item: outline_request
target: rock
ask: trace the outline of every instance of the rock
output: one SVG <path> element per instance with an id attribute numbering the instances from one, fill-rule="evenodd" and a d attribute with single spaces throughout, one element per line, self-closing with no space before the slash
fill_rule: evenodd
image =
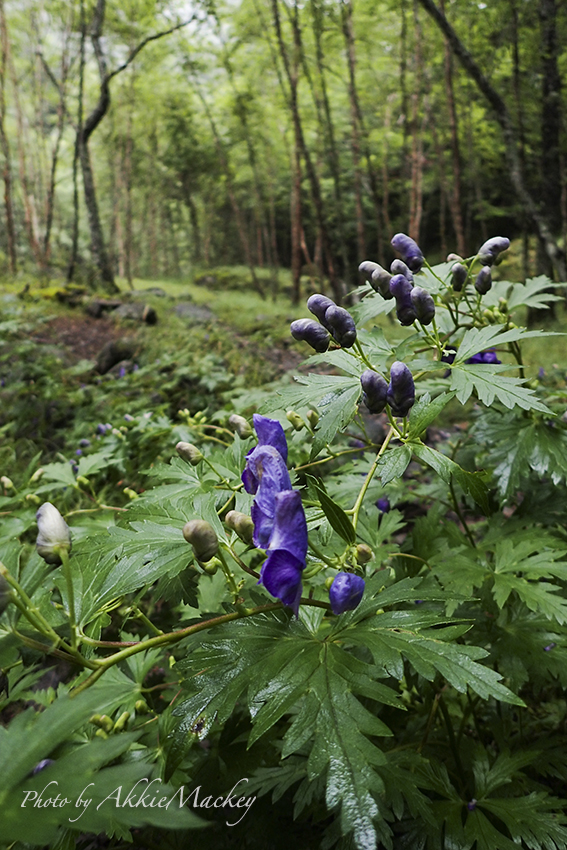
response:
<path id="1" fill-rule="evenodd" d="M 105 312 L 109 312 L 114 310 L 121 306 L 122 302 L 119 300 L 112 300 L 99 298 L 95 298 L 88 302 L 86 309 L 87 314 L 95 318 L 100 318 Z"/>
<path id="2" fill-rule="evenodd" d="M 151 287 L 145 289 L 137 290 L 133 290 L 123 293 L 123 297 L 127 297 L 131 299 L 144 299 L 148 296 L 154 296 L 162 298 L 168 297 L 166 292 L 162 288 L 158 287 Z"/>
<path id="3" fill-rule="evenodd" d="M 175 306 L 174 311 L 177 316 L 191 324 L 198 323 L 208 323 L 215 320 L 215 315 L 208 307 L 195 305 L 188 302 L 181 302 Z"/>
<path id="4" fill-rule="evenodd" d="M 133 339 L 127 337 L 117 341 L 112 340 L 106 343 L 97 356 L 95 368 L 99 374 L 106 374 L 114 366 L 122 361 L 132 359 L 136 349 L 136 345 Z"/>
<path id="5" fill-rule="evenodd" d="M 216 276 L 212 275 L 204 275 L 195 279 L 195 285 L 200 286 L 204 286 L 212 289 L 216 289 L 218 285 L 218 281 Z"/>
<path id="6" fill-rule="evenodd" d="M 155 310 L 152 306 L 147 304 L 131 303 L 126 304 L 122 303 L 113 313 L 113 317 L 123 320 L 139 321 L 152 325 L 157 324 L 157 314 Z"/>

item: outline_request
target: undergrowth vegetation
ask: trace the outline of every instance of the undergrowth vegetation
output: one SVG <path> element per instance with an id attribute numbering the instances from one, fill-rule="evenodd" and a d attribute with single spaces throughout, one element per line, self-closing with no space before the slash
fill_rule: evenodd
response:
<path id="1" fill-rule="evenodd" d="M 567 845 L 565 786 L 567 779 L 567 393 L 562 336 L 522 327 L 526 312 L 559 299 L 543 276 L 523 284 L 507 282 L 495 264 L 507 240 L 486 243 L 474 257 L 430 267 L 413 241 L 399 234 L 393 243 L 402 257 L 390 272 L 370 261 L 348 312 L 319 293 L 305 307 L 241 291 L 158 281 L 166 296 L 147 296 L 158 312 L 158 325 L 134 331 L 137 349 L 130 365 L 99 375 L 93 359 L 79 359 L 48 332 L 51 320 L 77 314 L 41 298 L 41 288 L 20 300 L 7 287 L 0 302 L 2 405 L 0 412 L 0 692 L 0 841 L 11 848 L 97 846 L 251 848 L 305 847 L 410 850 L 560 850 Z M 170 295 L 212 308 L 212 320 L 189 326 L 175 314 Z M 299 370 L 293 360 L 310 342 L 317 350 Z"/>

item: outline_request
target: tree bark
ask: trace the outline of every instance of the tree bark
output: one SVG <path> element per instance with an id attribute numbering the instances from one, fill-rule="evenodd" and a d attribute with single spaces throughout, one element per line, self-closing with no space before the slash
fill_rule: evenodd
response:
<path id="1" fill-rule="evenodd" d="M 78 257 L 78 247 L 80 216 L 78 179 L 78 168 L 80 160 L 80 146 L 81 130 L 83 123 L 84 72 L 85 62 L 86 25 L 85 18 L 84 0 L 80 1 L 80 33 L 81 31 L 79 58 L 79 81 L 78 90 L 77 123 L 72 170 L 73 180 L 73 224 L 71 253 L 66 278 L 68 283 L 73 280 Z"/>
<path id="2" fill-rule="evenodd" d="M 324 213 L 322 197 L 318 178 L 305 142 L 299 110 L 297 91 L 298 87 L 297 75 L 292 72 L 282 33 L 278 5 L 278 0 L 272 0 L 272 14 L 280 52 L 289 86 L 289 106 L 292 117 L 296 142 L 301 152 L 310 185 L 317 223 L 322 242 L 322 246 L 326 261 L 330 284 L 336 300 L 339 304 L 343 296 L 343 288 L 336 274 L 329 235 Z M 292 21 L 294 49 L 301 56 L 301 39 L 298 20 L 298 8 L 295 2 Z"/>
<path id="3" fill-rule="evenodd" d="M 6 221 L 7 248 L 10 272 L 14 274 L 17 270 L 16 240 L 12 199 L 11 153 L 8 139 L 5 130 L 4 120 L 6 112 L 5 87 L 6 71 L 9 46 L 5 15 L 4 0 L 0 0 L 0 142 L 4 159 L 3 175 L 4 187 L 4 201 Z"/>
<path id="4" fill-rule="evenodd" d="M 360 108 L 358 102 L 356 87 L 356 61 L 355 44 L 352 17 L 352 3 L 348 0 L 344 0 L 341 4 L 341 11 L 342 27 L 345 40 L 348 70 L 348 92 L 350 108 L 351 128 L 351 147 L 354 175 L 354 187 L 358 260 L 357 266 L 366 256 L 366 249 L 364 219 L 362 196 L 362 180 L 360 163 L 361 157 L 361 145 Z"/>
<path id="5" fill-rule="evenodd" d="M 453 71 L 453 59 L 449 42 L 445 35 L 444 42 L 444 71 L 448 110 L 451 142 L 452 168 L 453 172 L 452 189 L 448 197 L 456 240 L 456 251 L 461 257 L 466 257 L 466 251 L 462 211 L 461 188 L 461 160 L 458 127 L 458 122 L 454 92 Z M 445 0 L 440 0 L 441 11 L 445 14 Z"/>
<path id="6" fill-rule="evenodd" d="M 470 52 L 466 49 L 453 28 L 432 0 L 418 0 L 446 36 L 454 53 L 467 73 L 474 81 L 489 102 L 502 129 L 507 159 L 513 186 L 527 213 L 533 222 L 540 239 L 560 281 L 567 280 L 567 268 L 564 254 L 554 238 L 547 222 L 525 184 L 518 153 L 517 135 L 505 103 L 502 98 L 482 72 Z"/>

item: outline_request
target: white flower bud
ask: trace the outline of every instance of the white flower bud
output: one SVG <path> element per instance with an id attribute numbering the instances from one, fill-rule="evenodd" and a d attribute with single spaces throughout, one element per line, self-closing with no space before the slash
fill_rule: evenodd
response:
<path id="1" fill-rule="evenodd" d="M 61 558 L 58 549 L 62 548 L 71 549 L 71 537 L 69 527 L 58 510 L 53 504 L 46 502 L 39 509 L 36 514 L 38 529 L 38 534 L 36 542 L 36 548 L 39 554 L 48 564 L 57 565 L 61 564 Z"/>

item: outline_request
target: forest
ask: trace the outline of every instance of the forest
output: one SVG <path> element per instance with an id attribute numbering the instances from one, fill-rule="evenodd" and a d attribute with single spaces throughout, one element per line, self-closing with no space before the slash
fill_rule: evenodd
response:
<path id="1" fill-rule="evenodd" d="M 0 137 L 3 163 L 2 260 L 6 272 L 25 271 L 69 281 L 98 281 L 114 292 L 117 278 L 179 277 L 197 266 L 247 265 L 255 287 L 262 290 L 255 268 L 291 268 L 294 297 L 298 300 L 302 270 L 317 280 L 326 275 L 337 298 L 355 283 L 358 262 L 388 252 L 389 235 L 403 229 L 439 260 L 451 249 L 464 256 L 496 229 L 518 239 L 522 274 L 543 273 L 565 280 L 566 195 L 563 72 L 567 23 L 564 6 L 554 0 L 435 3 L 431 0 L 284 3 L 249 0 L 235 5 L 155 3 L 13 3 L 3 0 L 0 10 Z"/>
<path id="2" fill-rule="evenodd" d="M 0 850 L 182 850 L 345 850 L 567 850 L 567 364 L 565 359 L 567 214 L 566 127 L 567 3 L 548 0 L 0 0 L 0 790 Z"/>

